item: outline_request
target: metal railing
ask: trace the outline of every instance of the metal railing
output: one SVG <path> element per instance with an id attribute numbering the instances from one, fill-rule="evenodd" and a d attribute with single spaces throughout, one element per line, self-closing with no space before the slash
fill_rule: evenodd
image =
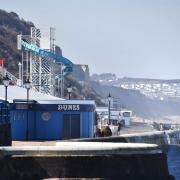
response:
<path id="1" fill-rule="evenodd" d="M 9 79 L 10 79 L 12 84 L 17 85 L 18 85 L 18 78 L 17 78 L 12 74 L 4 68 L 0 66 L 0 73 L 3 78 L 6 74 L 7 75 Z"/>

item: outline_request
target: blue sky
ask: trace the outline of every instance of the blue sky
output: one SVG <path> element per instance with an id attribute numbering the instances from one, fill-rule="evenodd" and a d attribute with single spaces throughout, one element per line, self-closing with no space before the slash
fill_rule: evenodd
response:
<path id="1" fill-rule="evenodd" d="M 90 68 L 90 73 L 99 73 L 108 72 L 117 74 L 118 77 L 133 77 L 156 78 L 171 79 L 180 78 L 180 0 L 92 0 L 33 0 L 29 1 L 21 0 L 0 0 L 0 8 L 9 11 L 13 11 L 17 13 L 26 20 L 32 21 L 37 27 L 46 28 L 51 26 L 56 28 L 56 36 L 57 44 L 61 46 L 64 56 L 70 59 L 75 63 L 88 64 Z"/>

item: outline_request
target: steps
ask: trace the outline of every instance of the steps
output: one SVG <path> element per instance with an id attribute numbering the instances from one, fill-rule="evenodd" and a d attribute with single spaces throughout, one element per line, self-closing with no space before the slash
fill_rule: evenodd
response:
<path id="1" fill-rule="evenodd" d="M 6 70 L 7 69 L 0 66 L 0 76 L 3 77 L 7 74 L 8 78 L 10 79 L 12 84 L 17 85 L 18 85 L 18 78 L 17 78 L 12 74 L 8 71 Z"/>

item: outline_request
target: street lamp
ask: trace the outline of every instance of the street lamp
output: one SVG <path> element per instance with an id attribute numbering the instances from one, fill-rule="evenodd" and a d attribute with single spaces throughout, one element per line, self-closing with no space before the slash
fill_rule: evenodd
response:
<path id="1" fill-rule="evenodd" d="M 110 113 L 111 115 L 110 109 L 110 105 L 112 97 L 111 98 L 110 92 L 108 96 L 107 95 L 108 103 L 108 122 L 109 120 L 108 124 L 110 124 Z"/>
<path id="2" fill-rule="evenodd" d="M 6 75 L 3 79 L 3 83 L 5 87 L 5 101 L 7 101 L 7 89 L 9 85 L 10 81 L 10 80 L 7 75 L 6 73 Z"/>
<path id="3" fill-rule="evenodd" d="M 26 89 L 27 89 L 27 109 L 26 113 L 27 111 L 26 117 L 27 115 L 26 119 L 27 117 L 26 130 L 26 140 L 30 139 L 28 138 L 29 134 L 29 129 L 28 125 L 29 127 L 28 117 L 28 113 L 29 105 L 28 107 L 29 103 L 29 91 L 31 87 L 31 81 L 30 83 L 29 79 L 27 79 L 24 84 Z"/>
<path id="4" fill-rule="evenodd" d="M 5 100 L 7 103 L 7 89 L 9 85 L 10 81 L 10 80 L 7 75 L 6 73 L 6 75 L 3 79 L 3 83 L 5 87 Z M 6 111 L 5 109 L 6 113 L 5 120 L 7 122 L 8 108 L 8 106 L 6 106 Z"/>
<path id="5" fill-rule="evenodd" d="M 18 63 L 19 69 L 19 79 L 18 82 L 19 80 L 18 85 L 21 86 L 22 86 L 22 66 L 21 62 Z"/>
<path id="6" fill-rule="evenodd" d="M 70 88 L 67 88 L 69 100 L 71 99 L 72 87 L 68 87 Z"/>

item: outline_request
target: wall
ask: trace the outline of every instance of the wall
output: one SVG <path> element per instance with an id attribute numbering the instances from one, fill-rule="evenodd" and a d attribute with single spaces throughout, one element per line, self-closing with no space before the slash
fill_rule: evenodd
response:
<path id="1" fill-rule="evenodd" d="M 163 153 L 158 154 L 144 154 L 112 155 L 100 156 L 96 155 L 78 156 L 74 155 L 74 156 L 69 155 L 65 156 L 20 156 L 1 158 L 0 161 L 1 166 L 0 171 L 0 179 L 15 179 L 22 180 L 26 179 L 30 180 L 37 179 L 39 180 L 47 178 L 84 178 L 104 178 L 110 180 L 115 179 L 132 180 L 166 180 L 174 180 L 174 178 L 169 175 L 165 156 Z"/>
<path id="2" fill-rule="evenodd" d="M 125 135 L 121 135 L 121 137 L 125 138 L 127 142 L 144 143 L 153 144 L 157 144 L 161 146 L 171 144 L 179 144 L 180 140 L 180 130 L 172 131 L 174 130 L 169 130 L 167 131 L 160 131 L 148 133 L 141 133 Z"/>
<path id="3" fill-rule="evenodd" d="M 172 131 L 174 130 L 169 130 L 167 131 L 158 131 L 147 133 L 125 134 L 127 135 L 125 135 L 115 136 L 99 138 L 93 138 L 74 140 L 75 141 L 83 141 L 100 142 L 125 142 L 140 143 L 157 144 L 161 146 L 171 144 L 180 144 L 180 130 Z"/>

